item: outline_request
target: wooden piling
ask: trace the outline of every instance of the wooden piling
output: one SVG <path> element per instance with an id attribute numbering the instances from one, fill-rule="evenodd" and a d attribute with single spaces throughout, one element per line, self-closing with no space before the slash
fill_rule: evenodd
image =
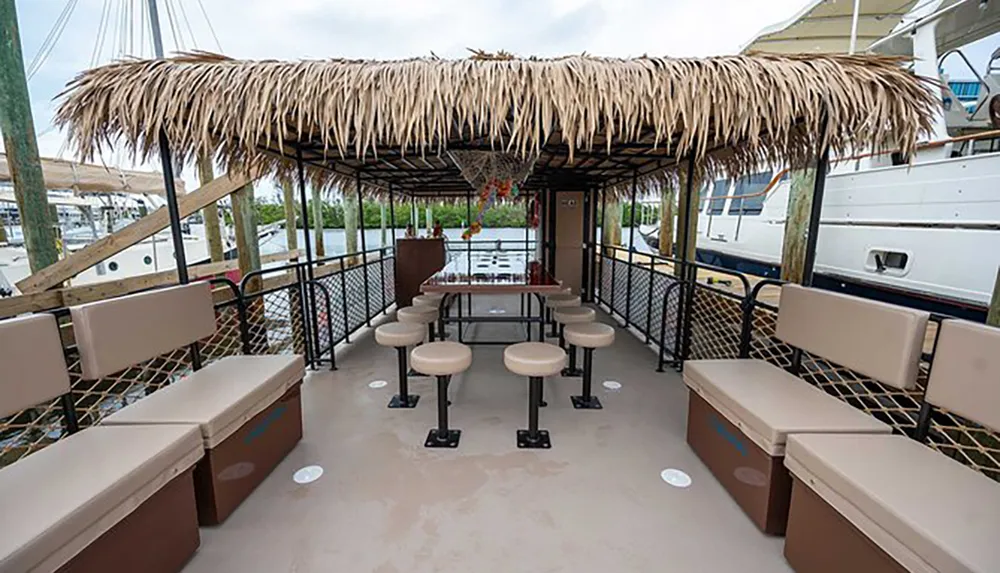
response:
<path id="1" fill-rule="evenodd" d="M 261 268 L 256 213 L 254 206 L 254 191 L 252 183 L 248 183 L 239 190 L 231 194 L 234 229 L 236 238 L 239 267 L 241 274 L 245 275 Z M 257 289 L 252 285 L 247 291 L 249 292 Z"/>
<path id="2" fill-rule="evenodd" d="M 622 210 L 621 205 L 616 198 L 609 198 L 605 205 L 603 217 L 602 240 L 602 244 L 621 247 L 622 243 Z M 615 251 L 609 250 L 605 255 L 615 257 Z"/>
<path id="3" fill-rule="evenodd" d="M 352 188 L 350 189 L 342 189 L 343 203 L 342 201 L 345 233 L 345 243 L 346 253 L 351 254 L 358 252 L 358 195 L 356 190 Z M 353 262 L 354 258 L 350 257 L 347 262 Z"/>
<path id="4" fill-rule="evenodd" d="M 694 262 L 696 260 L 700 196 L 700 188 L 696 180 L 693 186 L 689 204 L 687 200 L 687 195 L 684 191 L 687 187 L 687 170 L 681 170 L 679 177 L 679 185 L 677 217 L 676 226 L 682 231 L 687 223 L 687 252 L 684 260 Z M 675 265 L 675 273 L 678 277 L 682 276 L 683 265 Z M 683 238 L 678 236 L 678 245 L 684 244 Z M 682 257 L 682 253 L 678 252 L 677 257 Z"/>
<path id="5" fill-rule="evenodd" d="M 808 225 L 811 209 L 816 173 L 814 166 L 803 169 L 791 171 L 791 182 L 784 233 L 781 264 L 781 279 L 787 281 L 795 283 L 801 283 L 803 277 L 808 230 Z"/>
<path id="6" fill-rule="evenodd" d="M 30 105 L 30 100 L 22 57 L 15 4 L 15 0 L 0 0 L 0 127 L 11 172 L 15 197 L 20 215 L 22 229 L 30 268 L 33 274 L 58 261 L 55 232 L 50 213 Z"/>
<path id="7" fill-rule="evenodd" d="M 674 206 L 676 196 L 675 189 L 671 186 L 667 186 L 661 190 L 661 196 L 660 215 L 658 239 L 658 251 L 661 256 L 673 257 L 674 222 L 675 217 Z"/>
<path id="8" fill-rule="evenodd" d="M 224 258 L 224 249 L 221 232 L 217 202 L 213 202 L 202 209 L 202 217 L 204 221 L 206 239 L 210 256 L 211 262 L 221 262 Z M 207 155 L 199 155 L 197 162 L 197 167 L 201 186 L 206 185 L 214 179 L 214 171 L 211 156 Z"/>
<path id="9" fill-rule="evenodd" d="M 315 254 L 317 259 L 321 259 L 326 257 L 325 248 L 324 226 L 323 213 L 323 200 L 320 186 L 312 185 L 312 203 L 314 226 L 313 224 L 314 234 Z"/>
<path id="10" fill-rule="evenodd" d="M 296 204 L 294 196 L 294 186 L 291 180 L 284 179 L 280 181 L 283 194 L 287 250 L 291 252 L 298 250 L 297 237 L 297 217 Z"/>

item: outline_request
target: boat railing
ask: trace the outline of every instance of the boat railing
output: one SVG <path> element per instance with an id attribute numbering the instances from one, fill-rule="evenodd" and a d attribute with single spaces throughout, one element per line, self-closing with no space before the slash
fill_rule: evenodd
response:
<path id="1" fill-rule="evenodd" d="M 818 356 L 799 351 L 776 337 L 778 291 L 784 281 L 751 277 L 739 272 L 700 263 L 689 263 L 685 274 L 683 262 L 669 257 L 632 252 L 617 246 L 601 245 L 597 252 L 594 298 L 596 302 L 622 326 L 659 354 L 659 371 L 682 370 L 685 360 L 742 358 L 765 360 L 785 369 L 815 386 L 893 427 L 896 433 L 913 435 L 921 415 L 922 398 L 933 359 L 939 324 L 949 316 L 932 313 L 925 341 L 917 390 L 901 390 L 879 383 L 871 378 Z M 935 409 L 930 420 L 929 444 L 946 455 L 1000 482 L 1000 435 L 950 412 Z"/>
<path id="2" fill-rule="evenodd" d="M 238 285 L 226 278 L 212 278 L 216 325 L 214 334 L 198 342 L 198 355 L 202 364 L 241 354 L 303 354 L 313 369 L 323 366 L 336 367 L 334 349 L 388 310 L 395 298 L 393 277 L 394 253 L 391 247 L 347 255 L 338 255 L 309 263 L 300 261 L 248 273 Z M 7 465 L 79 430 L 96 424 L 106 416 L 176 381 L 194 369 L 193 356 L 187 348 L 177 349 L 98 380 L 82 380 L 79 355 L 76 349 L 69 309 L 63 307 L 49 310 L 58 320 L 71 381 L 71 392 L 65 397 L 0 418 L 0 467 Z"/>

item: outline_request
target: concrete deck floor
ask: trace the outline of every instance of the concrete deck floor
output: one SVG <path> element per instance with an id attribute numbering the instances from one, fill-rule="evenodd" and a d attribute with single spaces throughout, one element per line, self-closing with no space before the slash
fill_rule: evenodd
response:
<path id="1" fill-rule="evenodd" d="M 541 411 L 541 427 L 551 431 L 552 450 L 518 450 L 514 430 L 526 427 L 527 381 L 504 370 L 501 346 L 475 346 L 473 367 L 451 383 L 451 425 L 464 431 L 458 450 L 425 449 L 422 441 L 436 422 L 435 388 L 432 378 L 413 378 L 410 391 L 422 396 L 416 410 L 389 410 L 385 406 L 396 390 L 396 352 L 376 345 L 369 332 L 337 355 L 339 371 L 311 373 L 303 387 L 304 439 L 247 501 L 220 527 L 202 529 L 202 545 L 185 572 L 493 572 L 784 572 L 791 571 L 782 557 L 782 540 L 761 535 L 684 442 L 687 393 L 677 373 L 656 373 L 656 355 L 620 328 L 614 346 L 595 353 L 595 390 L 605 405 L 602 411 L 575 411 L 568 396 L 580 392 L 580 379 L 554 378 L 546 382 L 545 395 L 550 405 Z M 481 339 L 517 338 L 515 325 L 481 324 L 469 327 L 468 333 Z M 682 469 L 694 480 L 688 489 L 667 486 L 659 475 L 664 468 Z M 310 485 L 297 485 L 291 477 L 299 467 L 321 464 L 325 475 Z M 500 305 L 516 313 L 518 298 L 477 300 L 477 314 Z M 609 378 L 621 382 L 622 389 L 612 394 L 599 385 Z M 369 389 L 372 380 L 388 380 L 386 388 Z"/>

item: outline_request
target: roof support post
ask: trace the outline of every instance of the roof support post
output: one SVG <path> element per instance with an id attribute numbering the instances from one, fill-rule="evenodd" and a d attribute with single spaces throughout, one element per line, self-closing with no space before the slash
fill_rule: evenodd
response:
<path id="1" fill-rule="evenodd" d="M 826 144 L 827 120 L 824 115 L 818 140 L 818 145 L 823 146 L 818 152 L 818 159 L 816 164 L 815 177 L 805 251 L 801 284 L 805 286 L 812 286 L 822 206 L 829 162 L 829 150 Z"/>
<path id="2" fill-rule="evenodd" d="M 364 285 L 366 321 L 367 326 L 371 327 L 370 292 L 369 275 L 367 261 L 367 253 L 365 232 L 364 209 L 364 201 L 362 196 L 361 183 L 361 171 L 356 172 L 355 183 L 358 206 L 358 214 L 361 244 L 361 261 Z"/>
<path id="3" fill-rule="evenodd" d="M 592 206 L 591 189 L 585 189 L 583 195 L 583 241 L 581 273 L 581 298 L 582 302 L 590 302 L 591 298 L 590 285 L 590 281 L 593 258 L 594 257 L 590 256 L 592 244 L 590 240 L 591 234 L 591 210 Z"/>
<path id="4" fill-rule="evenodd" d="M 681 336 L 683 341 L 680 360 L 688 360 L 690 349 L 695 284 L 697 279 L 696 252 L 692 255 L 692 244 L 695 240 L 690 231 L 693 223 L 692 218 L 692 212 L 697 218 L 697 210 L 691 207 L 697 204 L 694 195 L 695 173 L 695 153 L 693 149 L 688 159 L 688 169 L 682 198 L 684 204 L 682 228 L 681 255 L 681 280 L 688 285 L 683 294 L 684 307 Z"/>
<path id="5" fill-rule="evenodd" d="M 282 178 L 281 184 L 283 195 L 283 202 L 285 217 L 286 240 L 288 252 L 292 252 L 298 250 L 297 231 L 297 215 L 294 203 L 294 187 L 291 180 Z M 298 256 L 291 259 L 293 261 L 298 261 Z"/>
<path id="6" fill-rule="evenodd" d="M 391 181 L 388 186 L 389 198 L 389 205 L 390 225 L 392 232 L 392 241 L 390 242 L 390 246 L 394 247 L 396 239 L 396 224 L 394 204 L 394 191 Z"/>
<path id="7" fill-rule="evenodd" d="M 628 262 L 626 281 L 626 300 L 625 323 L 627 328 L 631 323 L 632 280 L 633 272 L 633 260 L 635 248 L 634 237 L 635 239 L 636 217 L 637 185 L 638 175 L 637 170 L 633 170 L 632 182 L 630 198 L 630 208 Z"/>
<path id="8" fill-rule="evenodd" d="M 313 257 L 309 234 L 309 215 L 304 166 L 300 147 L 296 147 L 296 158 L 299 188 L 299 197 L 303 230 L 303 239 L 306 255 L 305 269 L 299 269 L 301 279 L 310 282 L 313 278 Z M 307 287 L 300 281 L 300 295 L 302 318 L 304 326 L 315 322 L 315 290 Z M 311 329 L 307 327 L 303 329 L 305 336 L 305 341 L 307 360 L 312 368 L 316 368 L 313 358 L 311 341 L 318 331 L 315 327 Z M 310 322 L 307 317 L 311 315 L 314 320 Z"/>
<path id="9" fill-rule="evenodd" d="M 224 249 L 219 219 L 217 202 L 213 202 L 202 209 L 202 214 L 211 262 L 220 262 L 224 260 Z M 214 179 L 214 172 L 212 158 L 210 154 L 200 154 L 197 160 L 197 167 L 201 186 L 205 186 Z"/>

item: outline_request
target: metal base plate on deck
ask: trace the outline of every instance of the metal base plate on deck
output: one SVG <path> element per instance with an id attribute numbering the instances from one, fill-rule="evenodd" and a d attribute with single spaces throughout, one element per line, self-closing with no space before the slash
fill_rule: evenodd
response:
<path id="1" fill-rule="evenodd" d="M 461 430 L 450 429 L 443 438 L 439 438 L 438 429 L 432 429 L 429 432 L 425 441 L 425 447 L 432 448 L 457 448 L 459 444 L 461 434 Z"/>
<path id="2" fill-rule="evenodd" d="M 583 371 L 579 368 L 574 368 L 572 369 L 568 367 L 561 370 L 561 377 L 582 377 Z"/>
<path id="3" fill-rule="evenodd" d="M 583 396 L 579 395 L 580 396 L 571 396 L 571 400 L 574 408 L 579 410 L 582 409 L 604 409 L 598 397 L 593 395 L 586 401 Z"/>
<path id="4" fill-rule="evenodd" d="M 411 368 L 407 373 L 407 377 L 427 377 L 430 376 L 416 371 Z"/>
<path id="5" fill-rule="evenodd" d="M 415 408 L 420 399 L 420 395 L 408 394 L 407 399 L 404 403 L 398 394 L 393 396 L 387 407 L 393 409 L 408 409 Z"/>
<path id="6" fill-rule="evenodd" d="M 529 430 L 517 430 L 517 444 L 518 448 L 527 449 L 551 449 L 551 444 L 548 430 L 539 430 L 537 439 L 533 441 L 529 439 Z"/>

